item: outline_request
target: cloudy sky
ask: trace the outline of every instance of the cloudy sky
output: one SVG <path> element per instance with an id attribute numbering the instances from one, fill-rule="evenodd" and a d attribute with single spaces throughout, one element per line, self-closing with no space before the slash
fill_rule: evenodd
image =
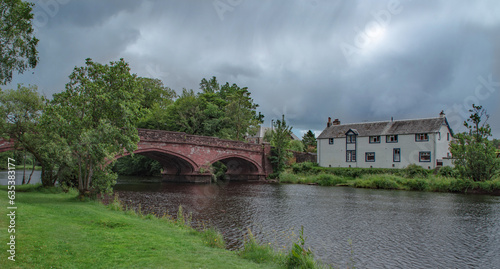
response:
<path id="1" fill-rule="evenodd" d="M 48 96 L 63 91 L 69 75 L 75 66 L 82 66 L 88 57 L 103 64 L 123 58 L 139 76 L 158 78 L 166 85 L 179 92 L 184 88 L 198 90 L 201 79 L 216 76 L 219 82 L 235 83 L 239 86 L 249 88 L 255 101 L 266 118 L 266 125 L 283 114 L 298 136 L 310 129 L 318 133 L 325 128 L 328 117 L 339 118 L 344 123 L 398 119 L 437 117 L 440 111 L 444 110 L 454 130 L 463 131 L 460 127 L 472 103 L 483 105 L 488 111 L 494 136 L 500 138 L 500 4 L 497 0 L 485 1 L 437 1 L 381 0 L 377 1 L 331 0 L 181 0 L 175 1 L 95 0 L 91 1 L 63 0 L 37 0 L 34 7 L 36 35 L 39 39 L 39 64 L 35 69 L 16 76 L 8 87 L 13 88 L 17 83 L 36 84 L 42 93 Z"/>

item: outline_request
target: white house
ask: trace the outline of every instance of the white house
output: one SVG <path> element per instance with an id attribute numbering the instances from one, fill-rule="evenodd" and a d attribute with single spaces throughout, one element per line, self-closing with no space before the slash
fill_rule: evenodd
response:
<path id="1" fill-rule="evenodd" d="M 327 128 L 317 137 L 317 160 L 319 165 L 323 167 L 347 167 L 376 168 L 404 168 L 410 164 L 416 164 L 427 169 L 433 169 L 439 166 L 452 166 L 449 144 L 454 136 L 443 111 L 438 118 L 404 120 L 395 120 L 380 122 L 374 122 L 343 124 L 337 119 L 333 122 L 328 118 Z"/>

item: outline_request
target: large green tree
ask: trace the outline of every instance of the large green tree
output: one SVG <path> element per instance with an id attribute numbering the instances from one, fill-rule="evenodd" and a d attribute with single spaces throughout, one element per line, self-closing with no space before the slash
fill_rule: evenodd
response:
<path id="1" fill-rule="evenodd" d="M 136 149 L 139 139 L 136 127 L 137 122 L 140 117 L 140 103 L 143 99 L 136 75 L 131 74 L 129 66 L 123 59 L 104 65 L 87 59 L 84 67 L 76 67 L 70 76 L 70 82 L 66 84 L 66 91 L 55 95 L 45 114 L 51 121 L 50 125 L 56 125 L 59 136 L 64 139 L 72 157 L 72 165 L 77 168 L 78 186 L 81 195 L 88 195 L 93 191 L 103 191 L 108 189 L 114 182 L 117 176 L 111 173 L 107 165 L 117 155 L 125 151 L 132 152 Z"/>
<path id="2" fill-rule="evenodd" d="M 469 131 L 455 135 L 455 141 L 450 144 L 450 149 L 454 159 L 454 165 L 463 177 L 477 181 L 491 180 L 493 176 L 497 174 L 500 169 L 500 159 L 496 158 L 495 149 L 492 142 L 487 139 L 491 136 L 491 129 L 487 121 L 489 117 L 485 109 L 480 106 L 473 105 L 469 111 L 471 115 L 463 124 Z"/>
<path id="3" fill-rule="evenodd" d="M 33 68 L 37 65 L 38 59 L 38 53 L 36 49 L 38 39 L 34 36 L 34 32 L 32 24 L 33 15 L 32 10 L 33 3 L 30 3 L 19 0 L 2 0 L 0 3 L 0 84 L 5 84 L 11 81 L 13 72 L 15 70 L 22 74 L 28 68 Z"/>
<path id="4" fill-rule="evenodd" d="M 43 112 L 46 106 L 46 102 L 43 97 L 38 94 L 36 86 L 28 86 L 18 85 L 17 90 L 12 90 L 0 91 L 0 135 L 4 138 L 16 140 L 15 148 L 21 148 L 32 154 L 42 167 L 42 184 L 45 186 L 54 186 L 56 179 L 53 170 L 57 159 L 64 158 L 64 151 L 60 149 L 56 139 L 49 134 L 54 128 L 47 128 L 40 122 L 43 122 L 42 118 Z"/>
<path id="5" fill-rule="evenodd" d="M 197 135 L 213 136 L 225 139 L 239 140 L 243 140 L 247 134 L 255 134 L 258 127 L 263 121 L 263 115 L 256 112 L 258 105 L 254 103 L 247 88 L 241 88 L 235 84 L 231 84 L 227 83 L 221 86 L 214 76 L 210 80 L 202 79 L 200 85 L 201 93 L 196 93 L 192 90 L 188 90 L 184 89 L 181 95 L 172 105 L 167 108 L 167 118 L 165 126 L 167 130 L 184 132 Z"/>

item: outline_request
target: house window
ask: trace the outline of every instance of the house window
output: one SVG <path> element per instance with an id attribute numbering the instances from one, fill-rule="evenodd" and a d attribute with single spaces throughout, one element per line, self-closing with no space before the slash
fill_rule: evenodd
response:
<path id="1" fill-rule="evenodd" d="M 419 161 L 422 162 L 430 162 L 431 160 L 431 152 L 427 152 L 429 151 L 425 152 L 419 152 Z"/>
<path id="2" fill-rule="evenodd" d="M 398 135 L 387 135 L 386 138 L 386 143 L 397 143 L 398 141 Z"/>
<path id="3" fill-rule="evenodd" d="M 429 138 L 427 133 L 423 133 L 419 134 L 416 134 L 415 136 L 415 140 L 416 142 L 429 141 Z"/>
<path id="4" fill-rule="evenodd" d="M 334 144 L 334 138 L 329 138 L 329 144 Z"/>
<path id="5" fill-rule="evenodd" d="M 356 162 L 356 151 L 354 150 L 347 150 L 346 153 L 346 162 Z"/>
<path id="6" fill-rule="evenodd" d="M 368 162 L 375 162 L 375 152 L 366 152 L 365 155 L 365 161 Z"/>
<path id="7" fill-rule="evenodd" d="M 401 155 L 400 150 L 399 148 L 395 148 L 394 150 L 393 148 L 393 162 L 400 162 L 401 160 Z"/>
<path id="8" fill-rule="evenodd" d="M 347 138 L 347 142 L 345 143 L 349 144 L 353 144 L 356 143 L 356 136 L 354 135 L 347 135 L 346 140 Z"/>
<path id="9" fill-rule="evenodd" d="M 450 139 L 450 133 L 447 133 L 447 141 L 451 140 Z"/>
<path id="10" fill-rule="evenodd" d="M 380 143 L 380 136 L 370 136 L 369 139 L 369 143 Z"/>

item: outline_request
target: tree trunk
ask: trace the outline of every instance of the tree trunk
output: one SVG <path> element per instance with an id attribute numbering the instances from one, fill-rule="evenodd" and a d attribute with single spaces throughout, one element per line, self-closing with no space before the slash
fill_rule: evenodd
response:
<path id="1" fill-rule="evenodd" d="M 27 184 L 30 184 L 30 182 L 32 178 L 32 176 L 35 170 L 35 163 L 36 163 L 33 159 L 32 170 L 29 177 Z"/>
<path id="2" fill-rule="evenodd" d="M 23 168 L 23 176 L 22 185 L 26 184 L 25 173 L 26 175 L 26 150 L 24 150 Z"/>

